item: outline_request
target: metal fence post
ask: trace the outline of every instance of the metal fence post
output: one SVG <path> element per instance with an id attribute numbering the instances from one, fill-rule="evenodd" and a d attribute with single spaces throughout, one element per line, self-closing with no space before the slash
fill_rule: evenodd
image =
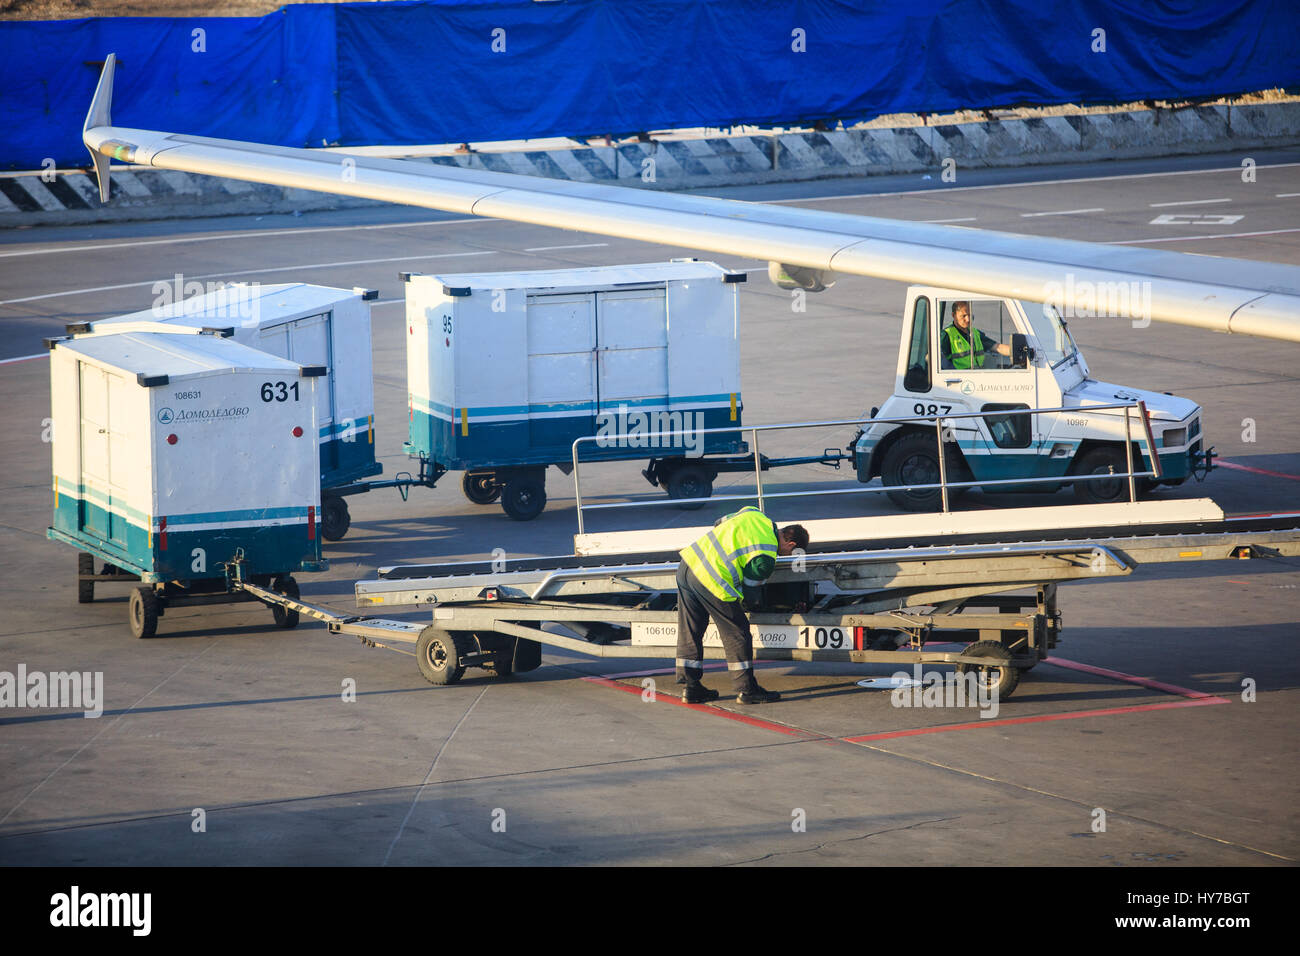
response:
<path id="1" fill-rule="evenodd" d="M 578 452 L 578 444 L 581 439 L 574 440 L 572 448 L 573 468 L 575 487 L 575 495 L 578 525 L 578 532 L 581 536 L 584 532 L 583 513 L 582 496 L 581 498 Z"/>
<path id="2" fill-rule="evenodd" d="M 1134 467 L 1131 436 L 1130 413 L 1130 406 L 1126 405 L 1124 411 L 1125 433 L 1126 437 L 1125 444 L 1127 459 L 1128 482 L 1130 495 L 1130 503 L 1136 503 L 1135 479 L 1133 475 Z"/>
<path id="3" fill-rule="evenodd" d="M 946 458 L 943 440 L 942 419 L 936 417 L 935 421 L 938 444 L 938 454 L 940 477 L 942 509 L 945 513 L 949 511 L 949 501 L 946 474 Z"/>

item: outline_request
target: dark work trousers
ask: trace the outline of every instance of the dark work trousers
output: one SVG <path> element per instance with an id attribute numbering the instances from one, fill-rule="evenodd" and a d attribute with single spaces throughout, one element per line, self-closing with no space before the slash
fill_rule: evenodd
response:
<path id="1" fill-rule="evenodd" d="M 711 594 L 698 580 L 686 564 L 681 562 L 676 577 L 678 596 L 678 634 L 676 656 L 677 683 L 698 684 L 703 674 L 703 639 L 710 617 L 717 626 L 736 693 L 748 692 L 755 684 L 752 668 L 753 653 L 752 638 L 747 617 L 740 601 L 725 602 Z"/>

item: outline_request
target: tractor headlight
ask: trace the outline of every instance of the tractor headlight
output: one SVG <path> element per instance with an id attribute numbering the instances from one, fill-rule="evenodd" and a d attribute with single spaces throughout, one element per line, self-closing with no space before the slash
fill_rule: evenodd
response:
<path id="1" fill-rule="evenodd" d="M 1162 439 L 1162 445 L 1165 447 L 1176 447 L 1186 444 L 1187 438 L 1187 428 L 1178 428 L 1176 429 L 1168 429 L 1163 432 Z"/>

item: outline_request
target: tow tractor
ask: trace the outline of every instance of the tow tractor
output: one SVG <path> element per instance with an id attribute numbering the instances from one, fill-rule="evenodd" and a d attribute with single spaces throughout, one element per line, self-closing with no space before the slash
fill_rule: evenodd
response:
<path id="1" fill-rule="evenodd" d="M 1148 471 L 1152 476 L 1137 480 L 1139 496 L 1158 484 L 1181 485 L 1190 475 L 1202 480 L 1214 466 L 1214 451 L 1204 447 L 1201 407 L 1186 398 L 1095 381 L 1057 306 L 928 286 L 912 286 L 908 292 L 893 395 L 868 417 L 891 420 L 864 425 L 852 442 L 853 464 L 861 483 L 880 477 L 896 505 L 914 511 L 936 510 L 942 505 L 941 471 L 954 497 L 974 486 L 986 492 L 1055 492 L 1069 483 L 1081 503 L 1109 503 L 1130 497 L 1126 479 L 1082 478 Z M 942 347 L 957 302 L 969 303 L 972 322 L 986 351 L 955 357 Z M 918 422 L 896 423 L 897 418 L 958 416 L 941 426 L 945 460 L 941 463 L 935 429 Z M 1009 356 L 994 350 L 993 344 L 1008 346 Z M 1137 405 L 1141 413 L 1134 416 L 1125 404 Z M 1155 460 L 1142 450 L 1153 443 Z"/>

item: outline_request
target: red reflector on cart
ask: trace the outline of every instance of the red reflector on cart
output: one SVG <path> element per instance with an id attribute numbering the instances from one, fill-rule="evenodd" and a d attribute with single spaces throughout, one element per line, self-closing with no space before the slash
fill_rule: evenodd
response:
<path id="1" fill-rule="evenodd" d="M 160 550 L 167 550 L 167 538 L 166 534 L 167 520 L 165 516 L 159 519 L 159 544 Z"/>
<path id="2" fill-rule="evenodd" d="M 292 431 L 293 437 L 301 437 L 303 433 L 303 429 L 299 426 L 295 426 Z"/>
<path id="3" fill-rule="evenodd" d="M 315 506 L 308 506 L 308 540 L 315 540 L 316 521 L 315 520 Z"/>
<path id="4" fill-rule="evenodd" d="M 175 434 L 169 434 L 166 439 L 166 442 L 170 445 L 175 445 L 178 440 L 178 436 Z"/>

